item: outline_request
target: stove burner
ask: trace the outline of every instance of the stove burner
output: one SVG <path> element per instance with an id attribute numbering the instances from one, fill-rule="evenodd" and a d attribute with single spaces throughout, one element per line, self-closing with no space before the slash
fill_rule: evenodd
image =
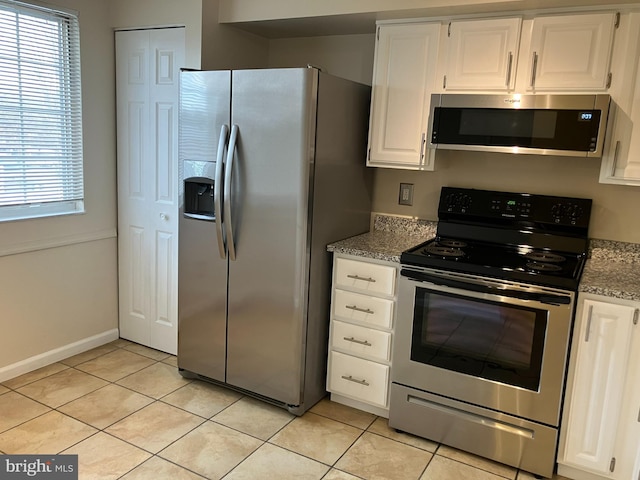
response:
<path id="1" fill-rule="evenodd" d="M 558 265 L 551 263 L 543 263 L 535 261 L 526 264 L 527 267 L 532 270 L 542 272 L 554 272 L 561 271 L 562 267 Z"/>
<path id="2" fill-rule="evenodd" d="M 465 256 L 465 252 L 458 248 L 454 248 L 446 246 L 436 245 L 430 245 L 424 248 L 424 253 L 428 255 L 434 255 L 443 257 L 448 258 L 460 258 Z"/>
<path id="3" fill-rule="evenodd" d="M 549 263 L 560 263 L 565 261 L 566 259 L 565 257 L 557 254 L 547 252 L 535 251 L 531 251 L 523 256 L 534 263 L 542 262 Z"/>
<path id="4" fill-rule="evenodd" d="M 445 239 L 437 242 L 438 245 L 441 246 L 445 247 L 449 247 L 457 249 L 463 248 L 467 246 L 467 243 L 464 242 L 459 240 Z"/>

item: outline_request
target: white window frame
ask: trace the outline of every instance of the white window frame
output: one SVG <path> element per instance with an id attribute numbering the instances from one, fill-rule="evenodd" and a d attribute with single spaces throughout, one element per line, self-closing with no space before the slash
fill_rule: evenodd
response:
<path id="1" fill-rule="evenodd" d="M 79 27 L 77 14 L 11 0 L 0 0 L 0 222 L 13 220 L 71 214 L 84 213 L 82 122 Z"/>

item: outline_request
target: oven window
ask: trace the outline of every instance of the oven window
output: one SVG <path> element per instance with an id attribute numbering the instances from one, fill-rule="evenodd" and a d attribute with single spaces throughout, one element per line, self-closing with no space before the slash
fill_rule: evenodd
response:
<path id="1" fill-rule="evenodd" d="M 480 300 L 416 287 L 414 320 L 411 349 L 411 360 L 466 374 L 537 391 L 539 387 L 544 343 L 547 323 L 548 311 L 526 308 L 505 303 Z"/>

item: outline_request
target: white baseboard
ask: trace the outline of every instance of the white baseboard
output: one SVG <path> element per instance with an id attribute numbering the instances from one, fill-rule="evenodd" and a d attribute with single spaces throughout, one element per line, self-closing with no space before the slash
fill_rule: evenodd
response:
<path id="1" fill-rule="evenodd" d="M 29 372 L 91 349 L 103 345 L 119 338 L 119 330 L 116 328 L 81 340 L 29 358 L 7 366 L 0 368 L 0 383 Z"/>

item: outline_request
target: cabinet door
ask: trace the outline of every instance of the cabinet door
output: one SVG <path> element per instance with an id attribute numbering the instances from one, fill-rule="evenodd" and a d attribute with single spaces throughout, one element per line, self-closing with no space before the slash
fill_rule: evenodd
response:
<path id="1" fill-rule="evenodd" d="M 640 336 L 639 325 L 635 325 L 632 335 L 629 360 L 625 380 L 624 398 L 615 452 L 616 462 L 615 470 L 612 475 L 616 480 L 640 480 Z"/>
<path id="2" fill-rule="evenodd" d="M 533 22 L 528 70 L 523 73 L 529 73 L 528 89 L 540 91 L 560 90 L 585 91 L 603 91 L 607 89 L 615 20 L 615 13 L 602 13 L 561 16 L 538 17 Z"/>
<path id="3" fill-rule="evenodd" d="M 569 399 L 568 422 L 563 426 L 567 431 L 562 462 L 608 475 L 612 462 L 625 386 L 625 376 L 629 359 L 631 338 L 635 308 L 629 306 L 617 305 L 590 300 L 584 300 L 581 315 L 579 319 L 580 325 L 573 342 L 575 368 L 572 388 L 567 393 Z"/>
<path id="4" fill-rule="evenodd" d="M 639 60 L 640 44 L 640 14 L 634 14 L 633 18 L 635 29 L 635 34 L 628 43 L 633 45 L 626 50 L 623 60 L 627 65 L 631 74 L 626 76 L 634 81 L 624 85 L 629 94 L 616 96 L 610 107 L 610 117 L 607 134 L 608 139 L 603 154 L 600 173 L 600 183 L 606 183 L 630 185 L 640 185 L 640 129 L 636 127 L 640 124 L 640 64 Z"/>
<path id="5" fill-rule="evenodd" d="M 448 39 L 449 45 L 446 71 L 444 84 L 447 91 L 456 90 L 488 90 L 507 91 L 513 89 L 514 85 L 515 71 L 520 34 L 521 18 L 502 18 L 500 19 L 460 21 L 451 22 L 449 26 Z"/>
<path id="6" fill-rule="evenodd" d="M 403 25 L 380 25 L 378 29 L 372 87 L 371 119 L 370 124 L 368 165 L 418 169 L 433 169 L 424 163 L 424 151 L 430 98 L 435 82 L 440 24 L 405 24 Z"/>

